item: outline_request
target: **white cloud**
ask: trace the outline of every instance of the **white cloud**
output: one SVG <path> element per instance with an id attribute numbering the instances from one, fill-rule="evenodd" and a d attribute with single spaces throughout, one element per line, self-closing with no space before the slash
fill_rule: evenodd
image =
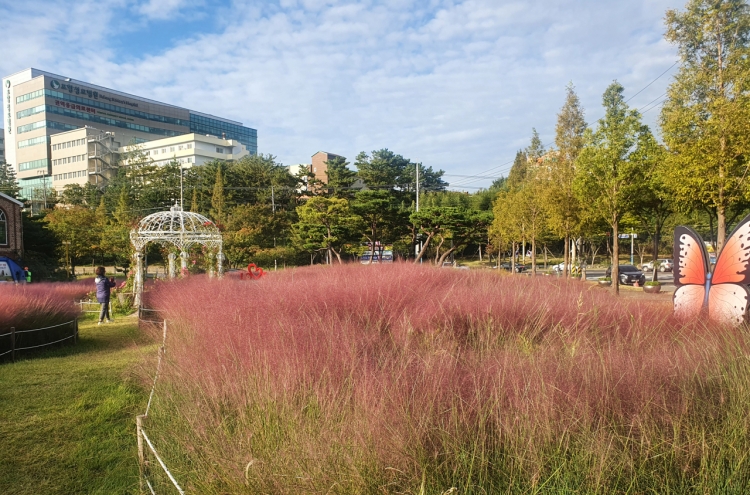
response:
<path id="1" fill-rule="evenodd" d="M 155 20 L 166 20 L 178 15 L 183 11 L 187 9 L 202 5 L 205 2 L 198 0 L 147 0 L 138 6 L 138 12 L 148 19 Z"/>
<path id="2" fill-rule="evenodd" d="M 664 10 L 681 6 L 682 0 L 636 0 L 632 2 L 552 2 L 541 0 L 502 3 L 497 0 L 368 1 L 284 0 L 270 5 L 237 1 L 221 12 L 221 32 L 210 34 L 191 33 L 177 44 L 127 62 L 107 48 L 105 32 L 117 21 L 100 14 L 100 25 L 87 35 L 79 54 L 59 43 L 70 32 L 46 16 L 40 21 L 56 35 L 33 35 L 16 62 L 21 67 L 49 64 L 65 68 L 72 77 L 237 120 L 258 129 L 260 152 L 276 154 L 283 163 L 303 163 L 319 148 L 354 158 L 358 151 L 387 147 L 417 161 L 458 174 L 475 174 L 512 160 L 515 150 L 526 145 L 535 126 L 547 145 L 552 142 L 556 115 L 564 99 L 565 84 L 574 81 L 591 122 L 599 116 L 601 95 L 612 79 L 619 79 L 630 96 L 675 62 L 675 50 L 662 40 Z M 191 6 L 179 0 L 140 5 L 145 16 L 181 15 Z M 631 105 L 644 105 L 664 92 L 668 75 L 632 100 Z M 18 23 L 30 20 L 17 12 Z M 0 70 L 10 65 L 0 59 Z M 652 122 L 657 110 L 647 113 Z"/>

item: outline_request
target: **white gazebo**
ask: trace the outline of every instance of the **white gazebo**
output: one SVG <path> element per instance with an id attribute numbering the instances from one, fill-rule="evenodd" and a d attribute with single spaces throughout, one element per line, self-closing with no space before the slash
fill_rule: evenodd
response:
<path id="1" fill-rule="evenodd" d="M 197 213 L 183 211 L 179 205 L 175 204 L 169 211 L 158 212 L 144 217 L 130 234 L 130 238 L 135 250 L 136 265 L 134 293 L 135 305 L 140 305 L 143 288 L 143 269 L 144 249 L 149 243 L 172 244 L 180 250 L 181 266 L 182 270 L 187 270 L 188 250 L 194 245 L 202 245 L 209 249 L 209 255 L 212 259 L 215 255 L 217 274 L 222 277 L 223 269 L 222 236 L 215 224 L 208 218 Z M 169 278 L 176 277 L 175 253 L 169 253 Z M 213 259 L 209 265 L 209 274 L 213 276 Z"/>

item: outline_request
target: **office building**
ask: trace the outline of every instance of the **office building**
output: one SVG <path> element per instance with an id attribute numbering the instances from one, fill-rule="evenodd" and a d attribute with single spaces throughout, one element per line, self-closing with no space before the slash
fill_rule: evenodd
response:
<path id="1" fill-rule="evenodd" d="M 156 165 L 163 165 L 175 161 L 185 168 L 189 168 L 195 165 L 200 165 L 215 160 L 233 161 L 250 155 L 244 144 L 236 140 L 221 138 L 194 133 L 142 143 L 135 146 L 129 145 L 120 148 L 120 153 L 123 154 L 137 147 L 144 156 L 150 158 Z M 123 163 L 128 163 L 126 159 Z"/>
<path id="2" fill-rule="evenodd" d="M 4 132 L 2 128 L 0 128 L 0 163 L 5 163 L 5 155 Z"/>
<path id="3" fill-rule="evenodd" d="M 174 161 L 184 168 L 188 168 L 218 159 L 228 161 L 236 160 L 249 155 L 244 145 L 238 141 L 219 138 L 192 133 L 138 144 L 129 144 L 123 147 L 115 138 L 115 134 L 88 127 L 60 133 L 51 136 L 51 182 L 45 183 L 44 177 L 38 177 L 33 185 L 27 188 L 22 197 L 32 198 L 33 190 L 47 186 L 62 192 L 66 185 L 76 184 L 82 186 L 87 183 L 98 184 L 109 179 L 116 170 L 116 165 L 128 165 L 131 160 L 135 158 L 158 165 L 164 165 Z"/>
<path id="4" fill-rule="evenodd" d="M 93 139 L 92 134 L 105 136 L 120 147 L 133 143 L 141 143 L 190 134 L 208 135 L 241 143 L 250 154 L 257 154 L 257 131 L 234 121 L 163 103 L 35 69 L 30 68 L 2 79 L 3 101 L 3 115 L 6 161 L 14 166 L 21 188 L 26 191 L 36 187 L 54 185 L 54 176 L 76 172 L 81 170 L 52 171 L 52 136 L 88 127 L 96 131 L 85 131 L 56 144 Z M 107 172 L 102 170 L 103 158 L 90 157 L 95 161 L 88 166 L 90 182 L 106 180 Z M 61 156 L 56 156 L 56 160 L 67 159 L 69 155 Z M 66 151 L 67 147 L 54 151 Z"/>
<path id="5" fill-rule="evenodd" d="M 344 158 L 339 155 L 322 151 L 320 151 L 312 155 L 311 161 L 312 171 L 316 180 L 326 184 L 328 183 L 328 177 L 327 173 L 328 167 L 327 162 L 335 158 Z"/>

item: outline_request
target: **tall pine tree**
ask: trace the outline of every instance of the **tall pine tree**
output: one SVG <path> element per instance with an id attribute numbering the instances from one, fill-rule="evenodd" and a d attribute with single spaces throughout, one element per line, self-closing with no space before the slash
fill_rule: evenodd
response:
<path id="1" fill-rule="evenodd" d="M 0 162 L 0 192 L 16 199 L 20 189 L 18 186 L 15 172 L 10 165 L 4 162 Z"/>
<path id="2" fill-rule="evenodd" d="M 580 203 L 573 188 L 576 171 L 575 163 L 584 143 L 584 134 L 587 127 L 584 116 L 584 112 L 573 85 L 569 84 L 566 89 L 566 100 L 558 115 L 555 140 L 556 150 L 554 157 L 549 163 L 548 172 L 549 181 L 546 190 L 547 208 L 549 215 L 549 222 L 551 229 L 565 239 L 564 256 L 564 276 L 568 276 L 571 264 L 570 255 L 570 246 L 571 236 L 579 223 Z"/>

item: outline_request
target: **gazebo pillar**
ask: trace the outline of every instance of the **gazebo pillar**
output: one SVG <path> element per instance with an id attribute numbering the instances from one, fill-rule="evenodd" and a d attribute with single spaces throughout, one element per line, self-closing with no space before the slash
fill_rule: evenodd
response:
<path id="1" fill-rule="evenodd" d="M 208 260 L 208 272 L 209 278 L 213 278 L 215 273 L 213 260 L 214 256 L 213 252 L 209 251 L 207 254 Z"/>
<path id="2" fill-rule="evenodd" d="M 174 279 L 176 276 L 176 256 L 174 252 L 170 252 L 168 256 L 169 275 L 169 279 Z"/>
<path id="3" fill-rule="evenodd" d="M 135 252 L 136 264 L 136 268 L 134 276 L 134 306 L 139 307 L 142 301 L 143 283 L 143 254 L 140 249 Z"/>
<path id="4" fill-rule="evenodd" d="M 217 256 L 217 269 L 218 277 L 222 279 L 224 271 L 223 268 L 223 264 L 224 256 L 221 248 L 220 246 Z"/>
<path id="5" fill-rule="evenodd" d="M 180 254 L 181 262 L 181 272 L 183 276 L 187 273 L 188 265 L 188 253 L 184 251 L 183 250 Z"/>

